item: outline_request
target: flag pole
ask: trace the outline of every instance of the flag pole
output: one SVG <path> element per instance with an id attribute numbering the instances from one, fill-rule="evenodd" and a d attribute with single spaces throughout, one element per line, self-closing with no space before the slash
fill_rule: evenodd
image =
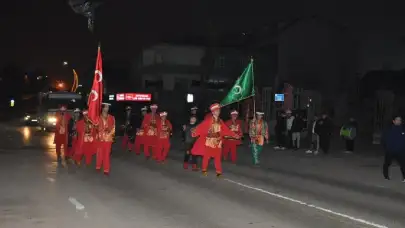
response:
<path id="1" fill-rule="evenodd" d="M 252 76 L 253 86 L 254 93 L 253 96 L 253 117 L 255 117 L 256 109 L 256 100 L 255 96 L 256 94 L 255 88 L 254 75 L 254 67 L 253 60 L 254 62 L 252 55 L 251 58 L 252 72 L 253 78 Z"/>

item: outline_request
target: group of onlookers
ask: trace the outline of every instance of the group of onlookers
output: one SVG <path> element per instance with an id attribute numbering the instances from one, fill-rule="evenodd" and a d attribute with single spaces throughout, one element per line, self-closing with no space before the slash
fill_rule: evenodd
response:
<path id="1" fill-rule="evenodd" d="M 278 115 L 275 127 L 275 135 L 276 145 L 273 149 L 280 150 L 291 149 L 298 150 L 301 146 L 301 134 L 306 128 L 310 141 L 310 145 L 306 153 L 311 154 L 318 154 L 320 150 L 325 154 L 328 154 L 330 147 L 331 138 L 334 126 L 331 120 L 326 113 L 321 115 L 320 118 L 315 116 L 312 122 L 306 125 L 303 117 L 298 114 L 293 115 L 291 111 L 288 110 Z M 389 168 L 394 160 L 399 164 L 404 182 L 405 182 L 405 130 L 402 124 L 402 118 L 399 116 L 393 116 L 392 125 L 385 130 L 382 135 L 382 144 L 385 152 L 383 168 L 383 174 L 386 180 L 390 180 L 389 172 Z M 343 125 L 340 130 L 340 136 L 345 142 L 345 152 L 350 153 L 354 152 L 355 142 L 358 132 L 358 124 L 354 118 L 350 118 L 348 122 Z"/>
<path id="2" fill-rule="evenodd" d="M 293 115 L 291 110 L 286 110 L 288 111 L 283 112 L 278 115 L 276 125 L 275 124 L 276 144 L 275 149 L 278 150 L 292 149 L 297 150 L 301 148 L 301 136 L 303 131 L 307 128 L 306 124 L 306 120 L 298 113 Z M 326 155 L 329 151 L 331 135 L 333 130 L 333 125 L 330 119 L 327 114 L 323 114 L 320 118 L 315 117 L 313 122 L 308 125 L 308 134 L 310 134 L 311 144 L 310 142 L 310 147 L 307 151 L 307 153 L 311 153 L 318 154 L 320 148 Z"/>

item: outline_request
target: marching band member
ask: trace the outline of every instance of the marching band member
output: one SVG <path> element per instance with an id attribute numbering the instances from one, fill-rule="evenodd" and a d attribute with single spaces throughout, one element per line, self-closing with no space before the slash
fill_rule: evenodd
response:
<path id="1" fill-rule="evenodd" d="M 67 149 L 68 141 L 68 124 L 71 117 L 69 113 L 66 112 L 67 109 L 66 106 L 61 106 L 59 111 L 56 115 L 56 123 L 55 130 L 54 143 L 56 146 L 56 151 L 58 163 L 62 161 L 61 152 L 61 147 L 63 146 L 64 151 L 65 159 L 68 159 L 68 147 Z"/>
<path id="2" fill-rule="evenodd" d="M 97 132 L 97 153 L 96 166 L 96 170 L 100 171 L 103 165 L 105 175 L 109 175 L 110 169 L 110 157 L 112 144 L 114 140 L 115 134 L 115 117 L 109 114 L 109 110 L 110 104 L 108 103 L 102 103 L 102 112 L 97 123 L 98 123 L 96 130 Z"/>
<path id="3" fill-rule="evenodd" d="M 136 122 L 134 127 L 136 127 L 136 135 L 134 145 L 134 151 L 135 151 L 137 155 L 139 155 L 141 150 L 141 146 L 142 144 L 145 148 L 145 137 L 144 130 L 142 127 L 142 121 L 147 113 L 147 108 L 146 106 L 141 109 L 141 118 L 137 123 Z M 146 153 L 145 154 L 146 156 Z"/>
<path id="4" fill-rule="evenodd" d="M 222 166 L 221 162 L 222 148 L 222 141 L 225 136 L 230 136 L 238 139 L 240 136 L 231 131 L 219 117 L 221 108 L 220 104 L 216 103 L 210 106 L 211 116 L 207 116 L 203 122 L 196 127 L 194 133 L 192 133 L 193 137 L 199 137 L 194 145 L 193 150 L 204 151 L 203 154 L 202 171 L 205 176 L 207 175 L 207 169 L 210 158 L 214 158 L 214 160 L 217 176 L 218 177 L 222 176 Z"/>
<path id="5" fill-rule="evenodd" d="M 159 136 L 158 134 L 157 154 L 156 153 L 157 158 L 157 162 L 165 163 L 168 153 L 170 149 L 170 139 L 172 132 L 172 126 L 171 122 L 167 119 L 167 112 L 161 112 L 160 115 L 160 122 L 158 126 L 157 125 L 158 131 Z"/>
<path id="6" fill-rule="evenodd" d="M 88 167 L 91 163 L 94 153 L 95 155 L 97 150 L 95 138 L 96 140 L 96 134 L 95 127 L 88 118 L 88 112 L 87 110 L 83 110 L 83 118 L 78 121 L 76 125 L 77 135 L 78 133 L 76 147 L 75 152 L 75 156 L 74 154 L 76 164 L 80 167 L 81 163 L 83 155 L 84 155 L 85 159 L 85 163 Z"/>
<path id="7" fill-rule="evenodd" d="M 76 149 L 77 139 L 77 135 L 76 124 L 80 117 L 80 109 L 76 108 L 74 111 L 72 118 L 69 121 L 68 127 L 69 131 L 68 142 L 68 156 L 69 158 L 73 158 Z"/>
<path id="8" fill-rule="evenodd" d="M 151 113 L 146 114 L 142 122 L 142 127 L 144 131 L 145 135 L 144 140 L 144 150 L 145 156 L 146 158 L 150 158 L 150 150 L 152 150 L 152 158 L 156 160 L 156 149 L 158 136 L 157 127 L 160 123 L 160 118 L 156 112 L 158 107 L 155 103 L 150 106 L 151 112 Z"/>
<path id="9" fill-rule="evenodd" d="M 254 165 L 258 166 L 260 163 L 260 155 L 262 151 L 265 140 L 266 140 L 267 144 L 269 139 L 268 132 L 268 126 L 267 124 L 263 119 L 264 112 L 256 112 L 256 118 L 253 119 L 250 124 L 250 128 L 249 133 L 251 140 L 252 157 Z"/>
<path id="10" fill-rule="evenodd" d="M 237 154 L 237 146 L 241 144 L 241 140 L 229 137 L 225 137 L 224 142 L 223 154 L 224 160 L 227 160 L 230 151 L 231 155 L 231 159 L 232 163 L 236 164 Z M 230 113 L 232 118 L 224 123 L 229 127 L 230 130 L 239 136 L 240 139 L 243 135 L 242 130 L 242 121 L 238 119 L 238 112 L 235 110 Z"/>
<path id="11" fill-rule="evenodd" d="M 124 131 L 124 135 L 122 141 L 122 149 L 125 150 L 131 150 L 131 145 L 130 141 L 132 136 L 133 138 L 132 131 L 132 122 L 131 124 L 132 116 L 132 108 L 129 106 L 127 106 L 125 110 L 126 110 L 125 115 L 126 113 L 125 119 L 125 123 L 123 126 Z"/>

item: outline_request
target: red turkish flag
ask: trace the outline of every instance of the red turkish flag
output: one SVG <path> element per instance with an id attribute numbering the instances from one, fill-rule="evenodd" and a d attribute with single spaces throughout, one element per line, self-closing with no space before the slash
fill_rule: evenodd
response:
<path id="1" fill-rule="evenodd" d="M 96 63 L 95 73 L 94 77 L 91 91 L 88 100 L 88 117 L 93 124 L 97 124 L 98 119 L 100 115 L 103 93 L 103 83 L 102 64 L 102 60 L 101 51 L 100 47 L 98 47 L 98 51 Z"/>

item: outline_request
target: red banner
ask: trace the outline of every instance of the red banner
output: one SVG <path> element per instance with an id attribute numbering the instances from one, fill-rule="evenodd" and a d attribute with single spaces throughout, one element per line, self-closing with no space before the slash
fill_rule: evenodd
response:
<path id="1" fill-rule="evenodd" d="M 116 94 L 116 100 L 119 101 L 136 101 L 147 102 L 152 100 L 152 96 L 151 94 L 135 93 L 123 93 L 119 94 Z"/>

